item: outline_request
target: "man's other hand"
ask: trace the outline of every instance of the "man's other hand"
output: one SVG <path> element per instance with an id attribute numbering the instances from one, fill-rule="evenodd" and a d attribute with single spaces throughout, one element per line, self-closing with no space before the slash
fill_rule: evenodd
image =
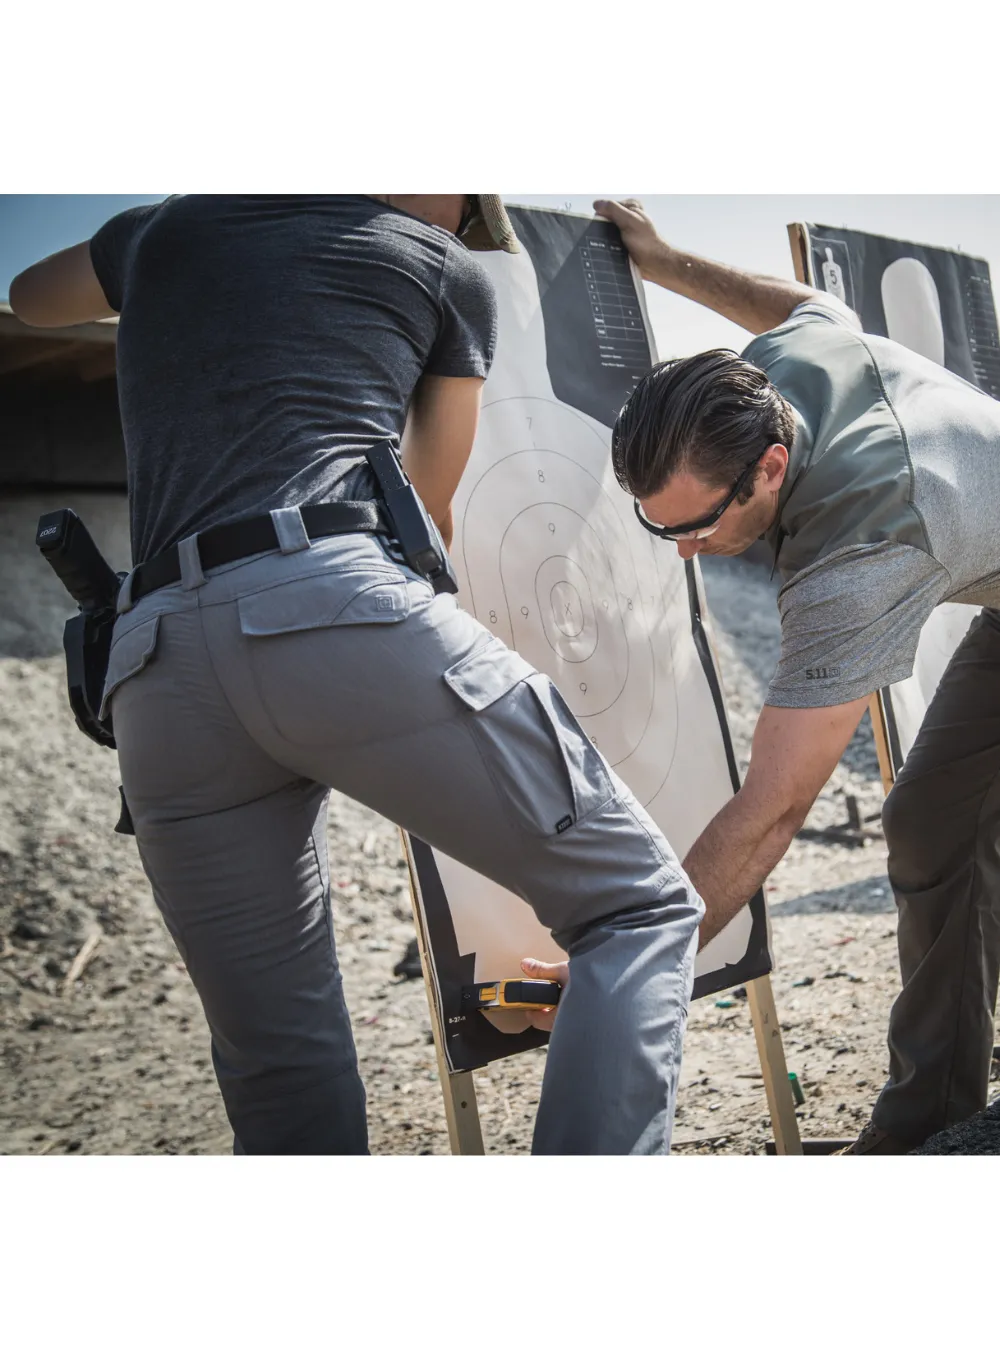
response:
<path id="1" fill-rule="evenodd" d="M 594 202 L 594 211 L 618 227 L 630 256 L 645 278 L 653 279 L 652 272 L 656 260 L 667 250 L 667 246 L 658 235 L 651 219 L 643 210 L 641 201 L 629 197 L 620 202 L 602 199 Z"/>
<path id="2" fill-rule="evenodd" d="M 556 981 L 561 988 L 565 988 L 569 979 L 569 963 L 565 962 L 553 964 L 543 962 L 533 958 L 527 958 L 521 961 L 521 968 L 526 978 Z M 556 1006 L 527 1012 L 527 1017 L 530 1024 L 539 1030 L 548 1031 L 552 1030 L 557 1010 Z"/>

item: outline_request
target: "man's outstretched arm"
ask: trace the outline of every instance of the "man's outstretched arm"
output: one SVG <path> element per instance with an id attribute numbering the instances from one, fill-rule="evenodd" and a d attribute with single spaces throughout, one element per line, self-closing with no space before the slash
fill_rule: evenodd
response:
<path id="1" fill-rule="evenodd" d="M 831 300 L 825 294 L 798 282 L 757 275 L 672 248 L 657 233 L 655 227 L 638 202 L 628 198 L 624 203 L 599 199 L 594 204 L 595 212 L 618 226 L 630 255 L 645 279 L 706 306 L 754 334 L 760 334 L 782 324 L 800 303 L 821 296 L 827 304 Z"/>
<path id="2" fill-rule="evenodd" d="M 707 906 L 700 930 L 700 946 L 711 940 L 755 894 L 784 853 L 840 759 L 868 704 L 867 696 L 842 705 L 816 709 L 763 708 L 754 735 L 750 764 L 743 787 L 706 827 L 684 859 L 684 868 Z"/>
<path id="3" fill-rule="evenodd" d="M 757 892 L 801 826 L 816 797 L 833 772 L 869 701 L 863 698 L 847 704 L 820 709 L 792 710 L 765 706 L 758 721 L 753 744 L 751 764 L 741 791 L 713 818 L 684 859 L 684 869 L 705 902 L 706 912 L 700 928 L 699 945 L 704 947 Z M 522 961 L 522 971 L 530 978 L 555 980 L 564 987 L 571 976 L 568 963 L 548 963 L 529 958 Z M 528 1013 L 528 1022 L 540 1029 L 551 1031 L 556 1014 L 555 1009 Z"/>

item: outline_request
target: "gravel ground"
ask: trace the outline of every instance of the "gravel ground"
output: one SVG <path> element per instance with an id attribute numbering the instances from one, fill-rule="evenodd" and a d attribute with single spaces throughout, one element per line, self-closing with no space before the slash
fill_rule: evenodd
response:
<path id="1" fill-rule="evenodd" d="M 0 566 L 6 582 L 0 602 L 0 1038 L 3 1060 L 0 1151 L 12 1154 L 228 1153 L 232 1139 L 212 1075 L 208 1038 L 196 996 L 152 902 L 132 839 L 115 835 L 118 775 L 115 757 L 78 734 L 65 703 L 60 635 L 66 607 L 60 587 L 29 546 L 37 514 L 57 504 L 39 496 L 0 504 Z M 798 1114 L 806 1137 L 850 1137 L 863 1125 L 886 1072 L 885 1025 L 897 984 L 894 912 L 881 835 L 864 848 L 797 839 L 768 884 L 776 965 L 773 981 L 789 1068 L 797 1073 L 807 1099 Z M 395 828 L 363 807 L 334 796 L 329 816 L 336 934 L 368 1098 L 372 1152 L 380 1154 L 446 1154 L 448 1143 L 423 981 L 397 978 L 392 972 L 413 932 L 405 868 Z M 691 1009 L 675 1135 L 678 1153 L 760 1154 L 771 1134 L 746 1000 L 737 997 L 702 1000 Z M 778 651 L 778 622 L 768 570 L 745 560 L 709 560 L 705 576 L 738 756 L 745 767 L 754 722 Z M 484 1133 L 490 1153 L 527 1153 L 545 1057 L 540 1050 L 515 1056 L 474 1075 Z M 814 831 L 846 820 L 846 795 L 856 796 L 863 815 L 878 811 L 882 794 L 867 718 L 806 823 Z M 128 548 L 124 506 L 120 498 L 93 494 L 74 503 L 114 562 L 123 567 Z M 995 1115 L 967 1143 L 996 1139 Z"/>

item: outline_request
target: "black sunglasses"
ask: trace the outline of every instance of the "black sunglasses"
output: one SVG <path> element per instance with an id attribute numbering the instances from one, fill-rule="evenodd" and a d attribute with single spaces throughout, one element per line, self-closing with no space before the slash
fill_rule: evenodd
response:
<path id="1" fill-rule="evenodd" d="M 702 531 L 713 532 L 720 518 L 747 484 L 760 461 L 770 447 L 770 442 L 745 468 L 724 500 L 711 512 L 698 520 L 674 526 L 658 526 L 649 521 L 642 512 L 638 499 L 633 502 L 636 517 L 647 531 L 665 540 L 671 540 L 698 535 Z"/>

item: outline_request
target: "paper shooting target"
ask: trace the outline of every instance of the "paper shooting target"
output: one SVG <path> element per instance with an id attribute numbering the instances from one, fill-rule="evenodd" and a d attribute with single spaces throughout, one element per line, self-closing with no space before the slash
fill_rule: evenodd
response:
<path id="1" fill-rule="evenodd" d="M 587 735 L 659 825 L 680 857 L 732 794 L 736 769 L 706 627 L 698 569 L 637 525 L 630 499 L 613 478 L 609 431 L 621 406 L 654 359 L 641 294 L 616 230 L 605 222 L 558 212 L 509 208 L 524 251 L 517 255 L 482 254 L 498 293 L 499 322 L 496 361 L 486 385 L 477 440 L 454 502 L 455 533 L 452 556 L 460 583 L 459 602 L 489 630 L 553 680 Z M 561 952 L 527 904 L 448 857 L 411 839 L 417 891 L 449 1066 L 458 1072 L 545 1042 L 545 1035 L 527 1028 L 523 1013 L 462 1015 L 462 984 L 518 976 L 522 956 L 561 959 Z M 760 895 L 698 956 L 696 997 L 766 974 L 771 967 L 764 899 Z"/>

